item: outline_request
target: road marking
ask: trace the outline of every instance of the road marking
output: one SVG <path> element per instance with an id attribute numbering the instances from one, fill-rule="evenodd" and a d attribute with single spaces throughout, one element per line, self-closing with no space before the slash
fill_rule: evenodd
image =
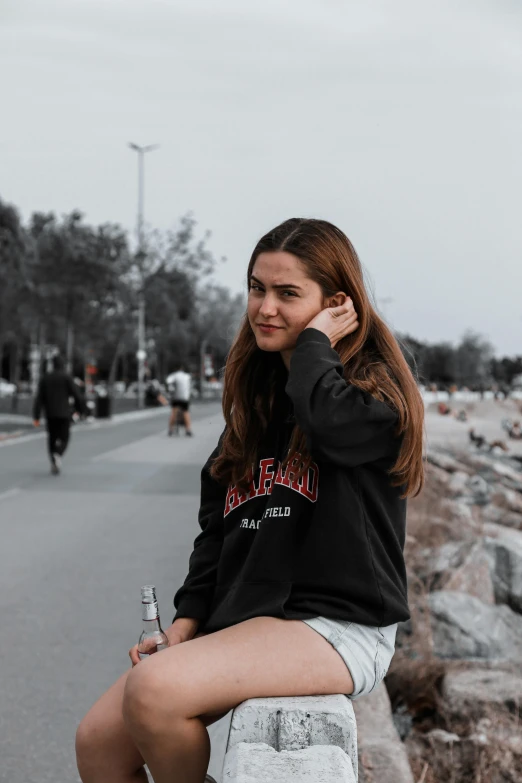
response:
<path id="1" fill-rule="evenodd" d="M 21 488 L 20 487 L 16 487 L 8 490 L 2 493 L 0 493 L 0 501 L 7 498 L 12 497 L 20 493 L 21 492 Z"/>

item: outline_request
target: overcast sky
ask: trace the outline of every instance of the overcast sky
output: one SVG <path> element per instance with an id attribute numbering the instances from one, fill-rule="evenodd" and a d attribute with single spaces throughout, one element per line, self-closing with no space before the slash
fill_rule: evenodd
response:
<path id="1" fill-rule="evenodd" d="M 118 222 L 131 230 L 135 225 L 137 192 L 136 156 L 126 142 L 162 145 L 146 158 L 146 222 L 166 229 L 192 209 L 201 229 L 212 230 L 211 247 L 217 256 L 228 256 L 218 277 L 234 290 L 242 288 L 247 261 L 259 236 L 290 216 L 322 217 L 338 224 L 352 240 L 370 277 L 385 316 L 394 328 L 430 341 L 457 340 L 468 327 L 488 336 L 500 354 L 522 354 L 522 7 L 519 0 L 371 0 L 249 0 L 0 0 L 0 61 L 2 76 L 0 130 L 0 197 L 18 206 L 25 220 L 33 210 L 84 211 L 89 222 Z"/>

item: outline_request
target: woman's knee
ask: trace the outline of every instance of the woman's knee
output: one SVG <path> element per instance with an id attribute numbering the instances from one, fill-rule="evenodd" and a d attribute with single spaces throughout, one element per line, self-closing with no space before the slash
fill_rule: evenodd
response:
<path id="1" fill-rule="evenodd" d="M 102 733 L 88 714 L 80 723 L 76 732 L 75 745 L 77 764 L 82 780 L 87 780 L 86 774 L 96 765 L 101 751 L 103 732 Z"/>
<path id="2" fill-rule="evenodd" d="M 100 698 L 91 708 L 80 723 L 76 733 L 76 751 L 78 767 L 83 781 L 94 781 L 107 779 L 106 771 L 108 767 L 122 771 L 122 774 L 135 774 L 143 765 L 143 760 L 123 720 L 122 711 L 122 702 L 124 686 L 129 672 L 125 672 Z"/>
<path id="3" fill-rule="evenodd" d="M 175 682 L 170 677 L 167 686 L 163 674 L 157 666 L 146 666 L 143 661 L 130 672 L 125 685 L 122 710 L 124 722 L 132 733 L 136 731 L 153 731 L 165 724 L 165 720 L 172 719 L 176 715 L 174 694 L 176 690 Z"/>

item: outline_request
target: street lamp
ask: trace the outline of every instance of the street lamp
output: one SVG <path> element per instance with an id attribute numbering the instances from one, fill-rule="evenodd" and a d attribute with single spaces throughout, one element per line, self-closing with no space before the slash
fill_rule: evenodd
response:
<path id="1" fill-rule="evenodd" d="M 144 403 L 144 375 L 146 354 L 145 337 L 145 300 L 143 274 L 143 265 L 145 254 L 143 235 L 144 193 L 144 154 L 158 148 L 158 144 L 143 146 L 138 145 L 134 143 L 129 143 L 128 146 L 138 153 L 138 216 L 137 220 L 138 254 L 141 278 L 140 282 L 138 312 L 138 349 L 136 355 L 138 363 L 138 407 L 143 409 Z"/>

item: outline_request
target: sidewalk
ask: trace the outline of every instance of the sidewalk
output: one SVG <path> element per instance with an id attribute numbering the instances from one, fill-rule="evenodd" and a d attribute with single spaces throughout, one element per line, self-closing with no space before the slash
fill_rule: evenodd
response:
<path id="1" fill-rule="evenodd" d="M 28 416 L 13 414 L 0 414 L 0 442 L 1 442 L 7 439 L 17 438 L 29 433 L 33 429 L 32 420 Z"/>
<path id="2" fill-rule="evenodd" d="M 31 417 L 17 414 L 0 414 L 0 446 L 7 445 L 21 438 L 25 441 L 29 439 L 39 439 L 45 435 L 45 424 L 38 431 L 33 425 Z M 106 419 L 90 418 L 73 425 L 74 433 L 106 427 L 115 426 L 125 422 L 151 418 L 161 415 L 166 416 L 166 408 L 161 406 L 157 408 L 150 408 L 115 414 L 111 417 Z"/>
<path id="3" fill-rule="evenodd" d="M 203 416 L 193 421 L 194 437 L 188 437 L 183 433 L 178 436 L 168 437 L 165 429 L 125 445 L 118 446 L 91 458 L 91 463 L 110 465 L 115 469 L 118 465 L 125 471 L 131 470 L 131 464 L 149 465 L 160 471 L 166 470 L 171 474 L 174 482 L 174 473 L 177 468 L 185 470 L 186 466 L 202 465 L 216 446 L 224 425 L 221 410 L 215 405 L 206 412 L 205 406 L 201 406 Z M 197 475 L 197 482 L 199 487 L 199 469 Z M 183 490 L 182 483 L 178 489 Z"/>

